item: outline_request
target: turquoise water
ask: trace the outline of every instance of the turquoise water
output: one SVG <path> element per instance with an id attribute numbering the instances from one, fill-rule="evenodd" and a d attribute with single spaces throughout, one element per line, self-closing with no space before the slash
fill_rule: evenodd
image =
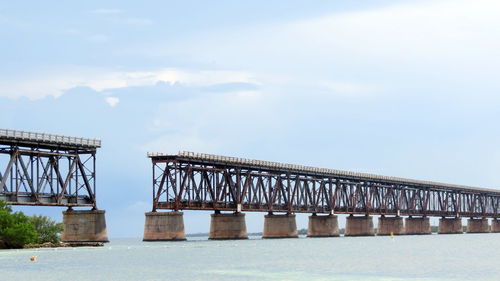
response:
<path id="1" fill-rule="evenodd" d="M 257 237 L 247 240 L 221 241 L 193 240 L 182 242 L 162 242 L 146 243 L 136 239 L 115 239 L 104 247 L 94 248 L 68 248 L 48 249 L 0 250 L 0 280 L 221 280 L 382 280 L 500 280 L 500 234 L 465 234 L 458 235 L 401 236 L 393 237 L 352 237 L 283 239 L 263 240 Z M 29 257 L 34 255 L 38 257 L 37 262 L 30 262 Z"/>

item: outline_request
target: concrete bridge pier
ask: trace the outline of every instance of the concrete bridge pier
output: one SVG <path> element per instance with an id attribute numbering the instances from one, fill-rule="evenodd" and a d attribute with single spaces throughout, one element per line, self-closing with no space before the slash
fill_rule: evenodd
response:
<path id="1" fill-rule="evenodd" d="M 63 232 L 60 239 L 64 242 L 109 242 L 107 235 L 105 216 L 105 210 L 74 210 L 70 208 L 63 212 Z"/>
<path id="2" fill-rule="evenodd" d="M 185 236 L 185 232 L 183 218 L 183 213 L 178 211 L 173 211 L 169 212 L 149 212 L 145 213 L 145 221 L 143 241 L 181 241 L 186 240 Z"/>
<path id="3" fill-rule="evenodd" d="M 462 234 L 463 232 L 462 226 L 462 222 L 461 218 L 457 217 L 453 218 L 449 218 L 441 217 L 443 218 L 439 219 L 438 234 Z"/>
<path id="4" fill-rule="evenodd" d="M 295 214 L 290 214 L 280 215 L 272 214 L 271 212 L 265 216 L 263 234 L 262 238 L 298 238 L 298 234 L 296 224 Z"/>
<path id="5" fill-rule="evenodd" d="M 367 215 L 365 216 L 357 216 L 349 215 L 346 219 L 346 223 L 345 232 L 344 236 L 375 236 L 373 221 L 372 217 Z"/>
<path id="6" fill-rule="evenodd" d="M 408 235 L 423 235 L 432 234 L 431 230 L 430 221 L 428 217 L 409 217 L 405 219 L 405 234 Z"/>
<path id="7" fill-rule="evenodd" d="M 210 228 L 209 239 L 213 240 L 236 239 L 248 239 L 247 230 L 245 220 L 245 214 L 240 212 L 232 213 L 228 214 L 224 214 L 217 212 L 211 215 L 211 221 Z"/>
<path id="8" fill-rule="evenodd" d="M 500 232 L 500 219 L 493 219 L 491 223 L 491 232 L 496 233 Z"/>
<path id="9" fill-rule="evenodd" d="M 471 218 L 467 220 L 467 233 L 486 233 L 490 232 L 488 223 L 488 219 L 484 218 L 478 219 Z"/>
<path id="10" fill-rule="evenodd" d="M 341 234 L 339 234 L 338 220 L 337 216 L 333 215 L 323 215 L 321 216 L 314 214 L 309 217 L 308 226 L 307 237 L 337 237 Z"/>
<path id="11" fill-rule="evenodd" d="M 405 234 L 405 230 L 403 218 L 398 216 L 394 217 L 389 217 L 381 216 L 378 220 L 378 228 L 377 235 L 403 235 Z"/>

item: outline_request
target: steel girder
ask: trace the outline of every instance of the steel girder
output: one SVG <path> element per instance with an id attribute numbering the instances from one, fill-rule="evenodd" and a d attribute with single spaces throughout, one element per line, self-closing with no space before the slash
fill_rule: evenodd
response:
<path id="1" fill-rule="evenodd" d="M 428 186 L 402 182 L 396 183 L 390 181 L 358 179 L 332 175 L 324 176 L 279 169 L 263 169 L 197 161 L 172 157 L 153 157 L 153 209 L 241 211 L 302 213 L 331 213 L 422 216 L 500 217 L 499 213 L 500 193 L 460 189 L 440 186 Z"/>
<path id="2" fill-rule="evenodd" d="M 11 205 L 33 205 L 56 206 L 89 206 L 96 207 L 95 190 L 96 183 L 95 164 L 95 149 L 76 150 L 56 149 L 51 149 L 36 147 L 22 147 L 14 145 L 0 145 L 0 199 Z"/>

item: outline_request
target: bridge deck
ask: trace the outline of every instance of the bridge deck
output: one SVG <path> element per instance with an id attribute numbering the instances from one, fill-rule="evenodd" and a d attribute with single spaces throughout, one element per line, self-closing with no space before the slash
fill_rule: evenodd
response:
<path id="1" fill-rule="evenodd" d="M 278 212 L 369 214 L 423 216 L 443 216 L 500 217 L 500 190 L 376 175 L 256 160 L 188 152 L 181 152 L 177 154 L 148 153 L 153 165 L 153 209 L 167 209 L 180 210 L 185 209 L 200 210 Z"/>
<path id="2" fill-rule="evenodd" d="M 462 185 L 452 184 L 395 177 L 372 174 L 338 170 L 326 168 L 321 168 L 291 164 L 234 157 L 183 151 L 176 154 L 148 153 L 148 157 L 154 160 L 172 160 L 176 159 L 190 161 L 198 161 L 201 163 L 217 165 L 245 167 L 250 169 L 267 170 L 285 173 L 297 173 L 327 177 L 339 177 L 347 179 L 351 179 L 373 181 L 382 181 L 388 183 L 427 186 L 435 188 L 452 189 L 471 191 L 477 191 L 496 194 L 500 195 L 500 189 L 492 189 Z"/>
<path id="3" fill-rule="evenodd" d="M 101 146 L 101 140 L 56 135 L 52 134 L 0 129 L 0 199 L 11 205 L 32 205 L 55 206 L 89 206 L 96 207 L 95 194 L 96 175 L 95 170 L 95 159 L 96 149 Z"/>
<path id="4" fill-rule="evenodd" d="M 97 148 L 101 147 L 101 141 L 96 139 L 91 139 L 85 138 L 64 136 L 52 134 L 32 132 L 4 129 L 0 129 L 0 144 L 21 146 L 28 147 L 55 148 L 70 150 L 76 149 L 81 150 L 87 149 L 94 150 Z"/>

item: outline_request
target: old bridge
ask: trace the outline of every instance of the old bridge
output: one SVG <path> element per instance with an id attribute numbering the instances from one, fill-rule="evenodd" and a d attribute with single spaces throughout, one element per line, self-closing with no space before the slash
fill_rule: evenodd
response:
<path id="1" fill-rule="evenodd" d="M 62 241 L 73 242 L 108 241 L 103 210 L 97 210 L 96 199 L 96 151 L 101 145 L 101 140 L 72 137 L 41 133 L 0 129 L 0 199 L 11 205 L 50 206 L 68 207 L 68 210 L 63 212 L 64 231 L 62 237 Z M 92 210 L 73 210 L 73 207 L 90 207 Z"/>
<path id="2" fill-rule="evenodd" d="M 342 171 L 263 161 L 188 152 L 183 152 L 176 155 L 162 154 L 148 154 L 153 163 L 153 212 L 146 213 L 144 241 L 185 239 L 183 219 L 181 210 L 213 210 L 210 232 L 210 239 L 230 239 L 247 238 L 244 213 L 249 211 L 266 212 L 263 234 L 263 238 L 284 237 L 297 237 L 297 232 L 294 213 L 310 213 L 308 231 L 308 236 L 339 236 L 337 214 L 347 214 L 345 236 L 375 235 L 372 215 L 379 215 L 377 235 L 418 234 L 431 234 L 429 216 L 440 217 L 438 233 L 462 233 L 461 217 L 467 217 L 467 232 L 490 232 L 488 218 L 492 218 L 491 232 L 500 232 L 500 190 L 487 189 L 474 187 Z M 156 212 L 160 209 L 170 209 L 172 212 Z"/>

